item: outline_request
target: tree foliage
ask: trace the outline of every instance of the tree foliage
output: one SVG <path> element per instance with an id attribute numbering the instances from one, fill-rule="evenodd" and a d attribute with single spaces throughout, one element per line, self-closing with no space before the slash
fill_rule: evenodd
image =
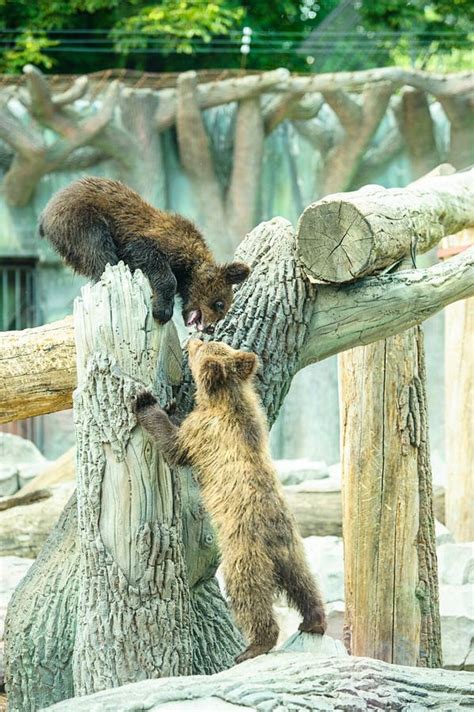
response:
<path id="1" fill-rule="evenodd" d="M 360 0 L 350 3 L 333 0 L 211 0 L 161 0 L 152 3 L 132 0 L 0 0 L 0 28 L 3 50 L 0 60 L 0 71 L 18 72 L 25 63 L 31 62 L 46 70 L 59 72 L 82 73 L 107 67 L 120 66 L 153 71 L 181 71 L 188 68 L 247 67 L 262 69 L 286 66 L 294 70 L 307 70 L 311 61 L 315 62 L 313 69 L 355 69 L 407 59 L 413 62 L 421 54 L 426 58 L 437 52 L 466 47 L 474 15 L 474 6 L 471 0 L 410 0 Z M 300 51 L 301 45 L 336 8 L 340 11 L 339 37 L 326 33 L 326 44 L 315 59 Z M 250 53 L 246 55 L 239 50 L 244 26 L 251 27 Z M 339 64 L 331 59 L 336 55 L 341 58 Z"/>

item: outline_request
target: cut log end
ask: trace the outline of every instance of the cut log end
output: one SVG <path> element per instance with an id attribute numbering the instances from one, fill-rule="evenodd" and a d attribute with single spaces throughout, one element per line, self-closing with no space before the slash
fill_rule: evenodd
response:
<path id="1" fill-rule="evenodd" d="M 318 281 L 336 283 L 350 282 L 359 277 L 370 263 L 370 258 L 373 242 L 371 229 L 362 213 L 355 205 L 343 200 L 332 200 L 311 205 L 301 214 L 297 230 L 299 254 L 303 267 L 309 276 Z"/>

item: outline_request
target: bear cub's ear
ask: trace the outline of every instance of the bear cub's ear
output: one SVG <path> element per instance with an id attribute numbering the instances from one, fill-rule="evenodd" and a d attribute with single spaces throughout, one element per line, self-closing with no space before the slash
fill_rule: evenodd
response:
<path id="1" fill-rule="evenodd" d="M 208 392 L 213 393 L 223 386 L 226 380 L 227 374 L 225 366 L 222 362 L 214 359 L 209 358 L 204 360 L 201 365 L 201 372 L 204 384 Z"/>
<path id="2" fill-rule="evenodd" d="M 241 351 L 235 358 L 235 363 L 234 367 L 237 374 L 243 381 L 251 377 L 256 371 L 258 367 L 258 357 L 252 352 L 245 352 Z"/>
<path id="3" fill-rule="evenodd" d="M 237 284 L 241 283 L 246 280 L 250 272 L 250 268 L 246 264 L 239 262 L 234 262 L 227 264 L 224 268 L 224 273 L 225 279 L 228 284 Z"/>

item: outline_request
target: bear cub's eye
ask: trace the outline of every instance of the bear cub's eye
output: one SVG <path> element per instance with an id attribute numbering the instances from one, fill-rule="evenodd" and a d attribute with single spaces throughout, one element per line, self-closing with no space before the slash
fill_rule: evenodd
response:
<path id="1" fill-rule="evenodd" d="M 213 307 L 216 311 L 223 311 L 225 306 L 224 302 L 222 300 L 218 300 L 214 302 Z"/>

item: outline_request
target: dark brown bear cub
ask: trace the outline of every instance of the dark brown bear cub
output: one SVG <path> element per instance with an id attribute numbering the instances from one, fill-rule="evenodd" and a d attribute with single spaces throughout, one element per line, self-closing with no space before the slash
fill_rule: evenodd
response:
<path id="1" fill-rule="evenodd" d="M 153 436 L 170 464 L 190 464 L 196 469 L 204 502 L 217 528 L 227 591 L 235 616 L 247 637 L 249 646 L 235 661 L 239 662 L 269 651 L 277 643 L 278 627 L 272 608 L 272 600 L 275 590 L 286 592 L 289 603 L 298 609 L 304 618 L 299 630 L 322 634 L 327 629 L 323 601 L 306 561 L 303 545 L 283 495 L 282 489 L 269 455 L 267 423 L 253 384 L 257 363 L 256 354 L 234 350 L 225 344 L 214 342 L 205 343 L 193 338 L 188 345 L 190 367 L 197 386 L 195 408 L 179 427 L 175 426 L 150 392 L 143 392 L 136 398 L 135 409 L 138 422 Z"/>
<path id="2" fill-rule="evenodd" d="M 250 269 L 244 264 L 236 262 L 225 265 L 217 265 L 201 234 L 193 224 L 182 216 L 161 211 L 148 204 L 135 192 L 121 182 L 103 178 L 89 177 L 73 183 L 53 196 L 40 217 L 40 235 L 47 237 L 68 265 L 81 275 L 97 280 L 101 277 L 107 263 L 113 265 L 122 260 L 133 270 L 140 268 L 150 281 L 153 292 L 153 315 L 159 321 L 164 324 L 172 317 L 175 292 L 181 297 L 183 318 L 187 326 L 195 326 L 198 330 L 212 332 L 214 324 L 225 316 L 232 302 L 232 285 L 245 281 Z"/>

